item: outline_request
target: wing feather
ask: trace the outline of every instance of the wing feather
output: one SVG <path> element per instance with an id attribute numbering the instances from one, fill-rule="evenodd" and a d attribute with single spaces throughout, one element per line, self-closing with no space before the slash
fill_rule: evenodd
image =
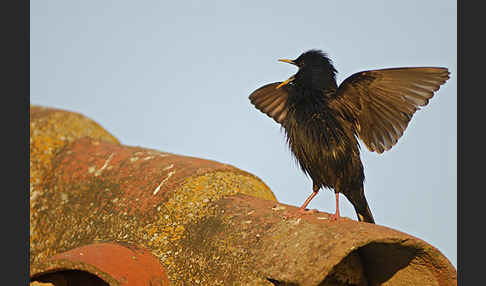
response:
<path id="1" fill-rule="evenodd" d="M 288 94 L 284 87 L 277 89 L 276 87 L 282 82 L 276 82 L 274 83 L 268 84 L 254 91 L 249 97 L 251 102 L 257 109 L 266 114 L 280 124 L 284 121 L 288 111 L 287 106 L 287 100 Z"/>
<path id="2" fill-rule="evenodd" d="M 329 102 L 329 106 L 340 112 L 347 118 L 353 121 L 358 135 L 370 151 L 381 153 L 392 148 L 403 134 L 415 112 L 427 104 L 434 94 L 449 78 L 449 72 L 446 68 L 436 67 L 414 67 L 410 68 L 397 68 L 372 70 L 356 73 L 347 78 L 339 87 L 334 98 Z"/>

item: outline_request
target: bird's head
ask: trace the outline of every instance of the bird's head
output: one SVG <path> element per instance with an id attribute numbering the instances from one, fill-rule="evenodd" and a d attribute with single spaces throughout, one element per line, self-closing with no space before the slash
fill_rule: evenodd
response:
<path id="1" fill-rule="evenodd" d="M 332 89 L 336 89 L 337 85 L 335 79 L 336 71 L 331 61 L 326 54 L 319 50 L 310 50 L 300 55 L 297 59 L 293 60 L 285 59 L 278 59 L 280 61 L 296 65 L 299 69 L 297 73 L 281 84 L 277 88 L 281 87 L 288 84 L 301 86 L 303 88 L 319 90 Z"/>

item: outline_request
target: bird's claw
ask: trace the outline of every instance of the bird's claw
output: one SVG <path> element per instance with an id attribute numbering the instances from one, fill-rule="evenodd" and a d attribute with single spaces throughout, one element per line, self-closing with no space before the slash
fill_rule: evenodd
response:
<path id="1" fill-rule="evenodd" d="M 291 212 L 287 212 L 284 217 L 286 219 L 293 218 L 291 217 L 296 217 L 300 215 L 307 215 L 311 214 L 318 213 L 318 211 L 317 209 L 313 209 L 309 210 L 310 209 L 304 209 L 300 208 L 299 210 Z"/>
<path id="2" fill-rule="evenodd" d="M 329 215 L 329 220 L 332 221 L 336 221 L 340 219 L 340 215 L 338 214 L 333 214 Z"/>
<path id="3" fill-rule="evenodd" d="M 316 209 L 310 209 L 312 210 L 304 209 L 300 209 L 297 211 L 299 214 L 303 214 L 305 215 L 317 213 L 319 211 Z"/>

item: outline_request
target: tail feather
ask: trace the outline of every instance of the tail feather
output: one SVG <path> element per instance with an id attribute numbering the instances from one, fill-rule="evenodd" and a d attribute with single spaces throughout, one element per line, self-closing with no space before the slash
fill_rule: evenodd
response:
<path id="1" fill-rule="evenodd" d="M 366 206 L 364 209 L 360 210 L 359 210 L 355 207 L 356 212 L 358 217 L 358 220 L 361 222 L 366 222 L 375 224 L 375 222 L 372 214 L 367 203 L 365 200 Z"/>
<path id="2" fill-rule="evenodd" d="M 373 216 L 368 204 L 365 196 L 363 187 L 362 187 L 358 190 L 351 190 L 351 193 L 344 193 L 345 195 L 352 204 L 354 207 L 357 214 L 358 220 L 361 222 L 375 223 Z"/>

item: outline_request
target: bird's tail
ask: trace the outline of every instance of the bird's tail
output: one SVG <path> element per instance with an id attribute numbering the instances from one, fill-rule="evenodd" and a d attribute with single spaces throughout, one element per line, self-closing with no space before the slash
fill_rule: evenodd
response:
<path id="1" fill-rule="evenodd" d="M 369 208 L 368 204 L 366 202 L 366 206 L 363 210 L 359 210 L 355 207 L 356 212 L 358 217 L 358 220 L 361 222 L 375 223 L 373 216 L 370 209 Z"/>
<path id="2" fill-rule="evenodd" d="M 354 194 L 350 196 L 346 194 L 345 193 L 346 196 L 353 205 L 357 214 L 358 220 L 361 222 L 375 223 L 373 216 L 368 204 L 365 196 L 363 187 L 361 187 L 359 193 L 352 193 Z"/>

